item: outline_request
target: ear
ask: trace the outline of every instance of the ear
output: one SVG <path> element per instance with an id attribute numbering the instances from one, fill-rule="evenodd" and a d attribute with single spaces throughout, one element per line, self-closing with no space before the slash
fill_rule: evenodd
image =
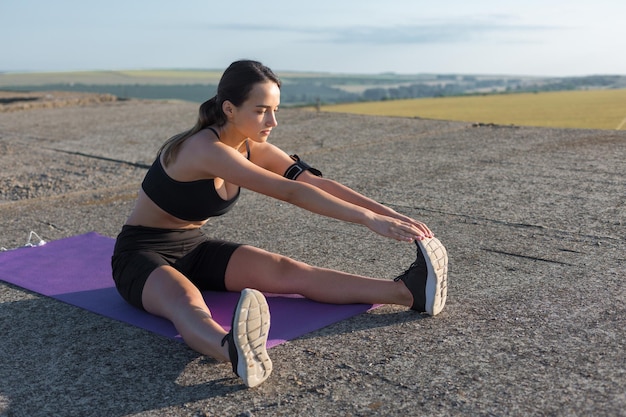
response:
<path id="1" fill-rule="evenodd" d="M 233 104 L 233 103 L 228 100 L 225 100 L 222 105 L 222 109 L 227 118 L 229 118 L 233 116 L 236 108 Z"/>

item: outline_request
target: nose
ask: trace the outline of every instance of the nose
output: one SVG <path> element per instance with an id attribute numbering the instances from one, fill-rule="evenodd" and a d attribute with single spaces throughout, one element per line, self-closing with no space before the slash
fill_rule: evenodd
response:
<path id="1" fill-rule="evenodd" d="M 268 116 L 267 118 L 266 125 L 269 127 L 276 127 L 278 124 L 275 112 L 267 112 Z"/>

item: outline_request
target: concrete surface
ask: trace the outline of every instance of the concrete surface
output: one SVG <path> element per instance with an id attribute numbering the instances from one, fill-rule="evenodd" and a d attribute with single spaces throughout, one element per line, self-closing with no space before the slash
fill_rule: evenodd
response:
<path id="1" fill-rule="evenodd" d="M 431 319 L 397 306 L 385 306 L 269 350 L 276 368 L 268 381 L 256 389 L 244 389 L 227 364 L 219 364 L 174 341 L 0 282 L 0 416 L 523 416 L 626 416 L 626 290 L 622 281 L 626 273 L 626 179 L 626 132 L 507 127 L 415 119 L 354 116 L 283 109 L 271 140 L 289 152 L 295 152 L 329 176 L 426 223 L 448 248 L 450 264 L 449 298 L 444 312 Z M 137 188 L 162 141 L 195 123 L 197 105 L 183 102 L 123 101 L 0 113 L 0 246 L 9 249 L 24 245 L 31 229 L 48 241 L 91 231 L 114 237 L 130 211 Z M 414 260 L 414 247 L 382 238 L 361 227 L 317 216 L 245 190 L 239 204 L 229 215 L 211 220 L 206 229 L 217 237 L 250 243 L 314 264 L 392 279 Z"/>

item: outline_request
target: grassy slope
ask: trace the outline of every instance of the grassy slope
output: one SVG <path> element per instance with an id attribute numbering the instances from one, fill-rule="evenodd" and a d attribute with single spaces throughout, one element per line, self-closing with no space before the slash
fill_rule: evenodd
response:
<path id="1" fill-rule="evenodd" d="M 553 92 L 540 93 L 433 98 L 375 102 L 345 104 L 322 107 L 323 111 L 407 117 L 416 117 L 488 123 L 554 127 L 608 129 L 626 129 L 626 88 L 616 90 L 600 90 Z"/>

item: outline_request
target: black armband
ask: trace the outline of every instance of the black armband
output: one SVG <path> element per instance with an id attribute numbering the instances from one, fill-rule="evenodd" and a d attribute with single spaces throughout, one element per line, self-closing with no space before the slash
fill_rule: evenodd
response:
<path id="1" fill-rule="evenodd" d="M 296 154 L 289 156 L 296 162 L 288 168 L 284 174 L 284 177 L 289 179 L 294 180 L 303 172 L 307 170 L 313 174 L 317 176 L 322 177 L 322 172 L 310 166 L 306 163 L 301 160 Z"/>

